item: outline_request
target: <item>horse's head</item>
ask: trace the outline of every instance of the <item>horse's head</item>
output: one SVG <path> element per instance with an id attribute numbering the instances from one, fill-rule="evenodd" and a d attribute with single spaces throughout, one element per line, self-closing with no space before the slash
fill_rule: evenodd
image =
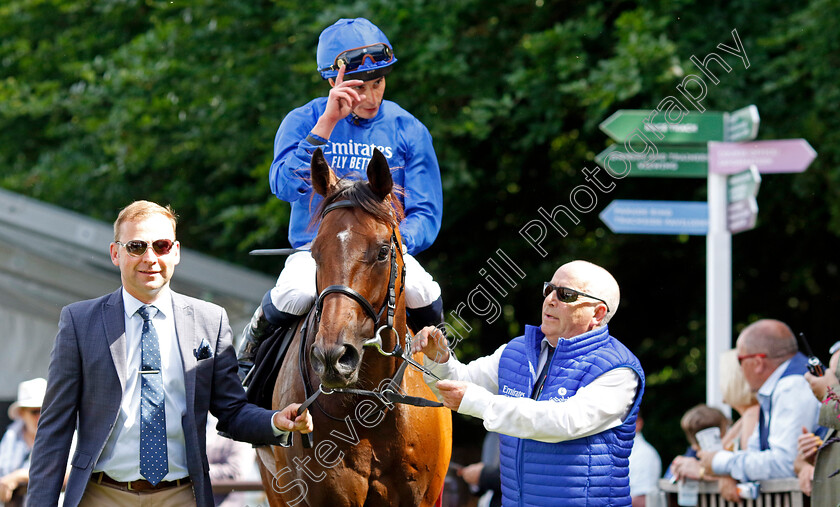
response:
<path id="1" fill-rule="evenodd" d="M 405 333 L 404 304 L 402 297 L 402 261 L 398 225 L 401 215 L 398 201 L 392 198 L 393 181 L 387 159 L 376 149 L 367 168 L 368 181 L 337 180 L 319 149 L 313 155 L 311 165 L 312 185 L 316 192 L 325 197 L 319 212 L 321 223 L 311 251 L 317 266 L 317 285 L 319 293 L 315 309 L 321 323 L 310 353 L 311 364 L 325 387 L 344 387 L 358 382 L 365 341 L 374 337 L 381 326 L 391 322 L 400 333 Z M 396 332 L 389 329 L 383 333 L 385 344 L 393 347 Z M 389 310 L 388 300 L 393 298 L 397 308 Z M 389 289 L 394 291 L 389 299 Z"/>

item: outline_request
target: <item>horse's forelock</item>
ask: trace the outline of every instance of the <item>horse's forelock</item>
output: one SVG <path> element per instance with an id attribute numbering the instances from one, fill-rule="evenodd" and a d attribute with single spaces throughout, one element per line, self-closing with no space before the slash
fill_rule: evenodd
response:
<path id="1" fill-rule="evenodd" d="M 404 216 L 403 207 L 397 196 L 403 194 L 402 190 L 395 185 L 390 200 L 381 200 L 372 191 L 366 181 L 358 179 L 341 178 L 334 187 L 334 191 L 322 201 L 313 217 L 314 222 L 320 220 L 324 209 L 333 203 L 343 200 L 349 200 L 354 206 L 359 208 L 371 215 L 377 220 L 392 226 L 397 226 Z"/>

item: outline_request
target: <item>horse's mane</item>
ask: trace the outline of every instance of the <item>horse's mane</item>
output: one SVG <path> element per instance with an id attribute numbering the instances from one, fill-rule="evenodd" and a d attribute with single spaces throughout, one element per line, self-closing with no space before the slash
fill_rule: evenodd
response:
<path id="1" fill-rule="evenodd" d="M 332 189 L 332 193 L 323 199 L 316 211 L 312 216 L 313 224 L 320 220 L 324 209 L 337 201 L 348 200 L 352 202 L 354 206 L 359 208 L 371 215 L 377 220 L 395 227 L 399 224 L 404 217 L 403 208 L 398 196 L 404 193 L 396 184 L 390 195 L 390 199 L 381 200 L 370 188 L 367 181 L 357 177 L 353 178 L 344 177 L 338 180 Z"/>

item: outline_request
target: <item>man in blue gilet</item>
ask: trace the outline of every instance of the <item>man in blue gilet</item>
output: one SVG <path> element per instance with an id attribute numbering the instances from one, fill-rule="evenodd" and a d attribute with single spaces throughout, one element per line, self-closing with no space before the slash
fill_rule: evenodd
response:
<path id="1" fill-rule="evenodd" d="M 543 284 L 541 326 L 526 326 L 525 334 L 500 347 L 495 353 L 464 365 L 449 352 L 445 338 L 434 328 L 426 328 L 418 334 L 413 345 L 414 351 L 424 351 L 424 365 L 443 380 L 434 384 L 427 375 L 426 380 L 449 409 L 483 419 L 486 430 L 500 433 L 502 500 L 504 506 L 630 506 L 629 459 L 635 433 L 635 423 L 644 388 L 644 374 L 637 358 L 610 333 L 607 324 L 619 306 L 619 286 L 610 273 L 595 264 L 579 260 L 562 265 L 550 281 Z"/>

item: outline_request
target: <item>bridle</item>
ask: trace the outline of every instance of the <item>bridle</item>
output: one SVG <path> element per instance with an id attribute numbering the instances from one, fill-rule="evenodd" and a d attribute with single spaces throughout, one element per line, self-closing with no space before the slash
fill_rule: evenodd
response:
<path id="1" fill-rule="evenodd" d="M 394 329 L 394 318 L 396 307 L 396 282 L 399 270 L 401 280 L 400 285 L 400 295 L 404 289 L 405 275 L 405 262 L 400 271 L 397 262 L 397 253 L 402 259 L 402 249 L 397 235 L 395 226 L 391 225 L 390 249 L 389 253 L 390 261 L 390 271 L 387 294 L 378 313 L 374 311 L 373 305 L 359 292 L 346 285 L 330 285 L 320 292 L 315 303 L 315 317 L 316 323 L 320 323 L 324 300 L 328 295 L 336 293 L 349 297 L 360 305 L 368 317 L 372 319 L 375 328 L 380 322 L 387 309 L 386 323 L 377 328 L 374 338 L 367 340 L 363 346 L 371 346 L 378 349 L 381 354 L 390 355 L 382 350 L 382 341 L 381 334 L 384 329 L 390 332 L 397 338 L 395 350 L 400 347 L 398 334 Z M 340 200 L 325 207 L 321 214 L 321 221 L 331 211 L 343 208 L 352 208 L 357 207 L 351 200 Z"/>
<path id="2" fill-rule="evenodd" d="M 400 276 L 400 296 L 404 290 L 405 278 L 405 262 L 399 270 L 397 255 L 402 258 L 402 248 L 394 225 L 392 225 L 390 244 L 390 271 L 387 295 L 377 313 L 373 306 L 364 296 L 354 289 L 345 285 L 330 285 L 318 294 L 314 308 L 314 323 L 313 328 L 317 329 L 320 322 L 325 297 L 331 294 L 341 294 L 354 300 L 361 306 L 367 316 L 373 320 L 375 328 L 385 315 L 385 323 L 378 327 L 374 337 L 365 341 L 362 347 L 374 347 L 382 356 L 397 357 L 403 361 L 391 381 L 396 386 L 400 386 L 406 368 L 409 364 L 436 379 L 441 380 L 426 368 L 419 364 L 410 357 L 410 345 L 404 350 L 400 343 L 398 331 L 393 327 L 396 308 L 396 279 Z M 301 333 L 299 359 L 299 368 L 303 379 L 306 401 L 298 408 L 298 415 L 315 402 L 320 394 L 340 393 L 375 397 L 381 404 L 379 410 L 390 409 L 396 403 L 425 407 L 443 407 L 441 403 L 423 398 L 402 394 L 390 387 L 377 391 L 349 388 L 341 388 L 327 389 L 320 385 L 316 390 L 310 386 L 305 366 L 306 356 L 305 350 L 306 336 L 310 328 L 305 321 Z M 339 200 L 325 207 L 321 214 L 321 220 L 331 211 L 343 208 L 356 208 L 355 204 L 349 200 Z M 396 338 L 394 349 L 390 352 L 383 350 L 382 331 L 388 331 Z M 303 447 L 312 448 L 312 433 L 303 435 Z M 345 420 L 328 414 L 320 405 L 316 404 L 324 415 L 334 420 Z M 406 341 L 411 340 L 407 328 Z"/>

